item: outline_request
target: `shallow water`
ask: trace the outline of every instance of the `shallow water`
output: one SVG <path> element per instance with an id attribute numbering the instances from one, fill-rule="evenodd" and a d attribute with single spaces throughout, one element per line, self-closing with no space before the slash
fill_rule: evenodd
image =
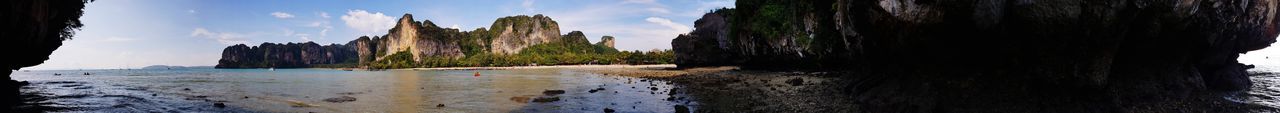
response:
<path id="1" fill-rule="evenodd" d="M 1266 110 L 1280 110 L 1280 65 L 1256 65 L 1254 69 L 1249 69 L 1250 78 L 1253 82 L 1252 88 L 1248 91 L 1246 91 L 1244 96 L 1228 97 L 1230 99 L 1248 104 L 1265 106 L 1273 109 L 1263 109 L 1258 112 L 1280 112 L 1280 111 L 1263 111 Z"/>
<path id="2" fill-rule="evenodd" d="M 594 74 L 567 69 L 418 71 L 408 70 L 376 71 L 347 71 L 324 69 L 278 69 L 274 71 L 262 69 L 194 69 L 190 70 L 70 70 L 48 71 L 20 71 L 13 74 L 15 80 L 33 82 L 21 90 L 25 93 L 47 98 L 32 99 L 37 105 L 53 107 L 55 111 L 74 112 L 398 112 L 601 112 L 606 108 L 621 112 L 674 112 L 675 105 L 696 106 L 691 98 L 668 101 L 668 97 L 688 97 L 683 94 L 669 94 L 674 86 L 666 81 Z M 565 90 L 564 94 L 553 95 L 543 94 L 547 90 Z M 546 100 L 559 100 L 550 102 L 531 102 L 540 98 Z M 217 107 L 215 103 L 223 103 L 226 107 Z"/>

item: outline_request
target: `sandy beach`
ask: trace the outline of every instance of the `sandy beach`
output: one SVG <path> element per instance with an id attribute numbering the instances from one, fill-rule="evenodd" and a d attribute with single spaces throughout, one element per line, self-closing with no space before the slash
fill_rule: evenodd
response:
<path id="1" fill-rule="evenodd" d="M 395 69 L 391 70 L 501 70 L 524 69 L 540 69 L 563 68 L 578 68 L 582 69 L 595 68 L 674 68 L 677 66 L 673 64 L 654 64 L 652 65 L 559 65 L 537 66 L 521 66 L 499 67 L 447 67 L 425 68 L 417 68 Z"/>

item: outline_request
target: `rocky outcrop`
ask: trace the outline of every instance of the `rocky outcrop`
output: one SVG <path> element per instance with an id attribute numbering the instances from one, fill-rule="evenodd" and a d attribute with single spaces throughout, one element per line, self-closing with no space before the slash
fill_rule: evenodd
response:
<path id="1" fill-rule="evenodd" d="M 40 64 L 49 59 L 49 55 L 62 45 L 62 41 L 71 39 L 75 31 L 84 26 L 79 19 L 83 15 L 83 10 L 88 0 L 9 0 L 0 2 L 0 22 L 0 36 L 4 36 L 0 40 L 0 46 L 6 49 L 5 59 L 0 60 L 0 68 L 4 68 L 0 73 L 0 106 L 4 109 L 13 109 L 15 104 L 19 104 L 19 87 L 24 84 L 13 80 L 9 76 L 13 70 Z M 14 112 L 37 112 L 35 111 L 10 111 Z"/>
<path id="2" fill-rule="evenodd" d="M 529 46 L 539 44 L 557 41 L 561 35 L 559 30 L 558 23 L 545 16 L 538 14 L 540 15 L 528 16 L 522 15 L 505 17 L 497 19 L 491 26 L 490 32 L 493 36 L 490 45 L 490 52 L 496 54 L 514 54 Z"/>
<path id="3" fill-rule="evenodd" d="M 381 52 L 389 53 L 393 53 L 401 51 L 407 51 L 411 54 L 415 60 L 419 60 L 423 57 L 437 57 L 456 58 L 464 56 L 456 41 L 456 36 L 459 32 L 455 29 L 451 30 L 440 28 L 428 20 L 425 20 L 421 22 L 412 20 L 413 18 L 411 14 L 405 14 L 392 29 L 388 31 L 388 35 L 381 40 L 380 46 L 384 46 Z M 377 56 L 380 58 L 386 56 Z"/>
<path id="4" fill-rule="evenodd" d="M 728 34 L 727 17 L 731 10 L 723 9 L 712 13 L 708 13 L 694 23 L 696 29 L 687 34 L 682 34 L 675 38 L 672 42 L 675 60 L 675 64 L 681 67 L 719 66 L 736 65 L 740 63 L 739 58 L 735 58 L 736 54 L 730 53 L 728 42 L 726 42 Z"/>
<path id="5" fill-rule="evenodd" d="M 610 48 L 615 48 L 615 40 L 613 36 L 602 36 L 601 39 L 602 40 L 598 42 L 594 45 L 598 45 Z"/>
<path id="6" fill-rule="evenodd" d="M 850 89 L 870 112 L 916 111 L 921 112 L 1105 112 L 1135 110 L 1130 108 L 1151 108 L 1217 91 L 1237 91 L 1245 89 L 1251 85 L 1244 72 L 1245 66 L 1234 61 L 1239 54 L 1263 48 L 1274 42 L 1277 34 L 1276 11 L 1280 5 L 1271 0 L 1185 0 L 1177 1 L 1125 0 L 1097 1 L 1073 0 L 1041 1 L 994 0 L 963 1 L 945 0 L 819 0 L 815 1 L 739 0 L 729 17 L 729 34 L 726 45 L 728 54 L 699 54 L 714 34 L 697 34 L 699 30 L 718 28 L 698 25 L 693 36 L 682 36 L 673 41 L 673 47 L 680 54 L 688 55 L 677 61 L 696 61 L 717 55 L 735 55 L 743 61 L 739 65 L 746 69 L 814 70 L 848 71 L 847 77 L 859 79 L 859 83 L 850 83 Z M 1155 111 L 1180 111 L 1158 107 Z M 1036 101 L 1056 101 L 1050 105 Z"/>
<path id="7" fill-rule="evenodd" d="M 353 50 L 357 55 L 357 64 L 362 65 L 369 64 L 377 59 L 376 53 L 380 50 L 376 48 L 379 47 L 378 41 L 373 41 L 380 38 L 376 36 L 374 38 L 370 38 L 367 36 L 362 36 L 350 42 L 346 45 L 351 46 Z"/>
<path id="8" fill-rule="evenodd" d="M 581 31 L 574 31 L 564 35 L 559 35 L 558 23 L 543 15 L 526 16 L 522 15 L 501 18 L 495 21 L 492 30 L 481 28 L 471 31 L 462 31 L 450 28 L 441 28 L 429 20 L 415 21 L 411 14 L 406 14 L 397 21 L 397 25 L 390 29 L 386 35 L 369 37 L 363 36 L 344 44 L 337 44 L 326 46 L 319 46 L 313 43 L 304 43 L 300 45 L 282 44 L 266 44 L 256 47 L 251 47 L 244 45 L 236 45 L 226 48 L 223 53 L 223 58 L 219 63 L 218 68 L 258 68 L 273 67 L 277 68 L 306 67 L 323 64 L 355 64 L 355 66 L 363 66 L 381 60 L 395 53 L 404 51 L 411 55 L 414 62 L 421 63 L 423 59 L 458 59 L 471 55 L 484 54 L 507 55 L 514 54 L 530 46 L 556 42 L 572 43 L 574 45 L 591 45 Z M 600 42 L 611 47 L 598 49 L 612 50 L 613 37 L 606 37 L 606 41 Z"/>
<path id="9" fill-rule="evenodd" d="M 224 49 L 222 58 L 214 68 L 292 68 L 309 67 L 314 65 L 348 63 L 358 61 L 358 54 L 354 48 L 343 45 L 334 44 L 322 46 L 311 41 L 306 43 L 288 43 L 284 44 L 264 43 L 258 46 L 252 47 L 242 44 L 234 45 Z"/>
<path id="10" fill-rule="evenodd" d="M 570 44 L 576 44 L 587 45 L 591 44 L 586 37 L 581 31 L 571 31 L 570 33 L 566 34 L 561 37 L 562 40 L 560 41 Z"/>
<path id="11" fill-rule="evenodd" d="M 412 15 L 408 14 L 405 14 L 398 20 L 396 26 L 389 30 L 388 31 L 388 35 L 381 40 L 382 44 L 380 48 L 385 48 L 380 52 L 390 53 L 394 53 L 402 51 L 407 51 L 411 53 L 414 57 L 414 59 L 419 59 L 423 53 L 422 49 L 428 49 L 424 47 L 420 47 L 419 40 L 422 39 L 418 36 L 423 33 L 418 32 L 423 28 L 421 22 L 414 21 Z M 383 56 L 377 56 L 380 57 L 385 57 Z"/>

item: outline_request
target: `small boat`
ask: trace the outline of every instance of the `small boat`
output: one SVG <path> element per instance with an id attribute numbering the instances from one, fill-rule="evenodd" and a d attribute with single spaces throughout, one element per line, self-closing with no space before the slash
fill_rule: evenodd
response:
<path id="1" fill-rule="evenodd" d="M 481 76 L 480 75 L 480 73 L 478 72 L 474 72 L 474 76 L 477 77 Z"/>
<path id="2" fill-rule="evenodd" d="M 276 69 L 272 68 L 267 69 L 270 71 L 276 71 L 274 70 Z"/>

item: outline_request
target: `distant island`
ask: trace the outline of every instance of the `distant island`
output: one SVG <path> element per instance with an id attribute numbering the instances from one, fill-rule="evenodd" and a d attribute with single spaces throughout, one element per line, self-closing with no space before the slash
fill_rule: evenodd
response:
<path id="1" fill-rule="evenodd" d="M 592 44 L 581 31 L 573 31 L 561 36 L 557 21 L 541 14 L 532 16 L 522 15 L 499 18 L 488 29 L 482 28 L 466 31 L 450 28 L 442 28 L 428 20 L 414 21 L 411 14 L 405 14 L 398 21 L 395 27 L 391 28 L 385 36 L 362 36 L 345 44 L 336 44 L 322 45 L 312 42 L 279 44 L 275 43 L 265 43 L 255 46 L 240 44 L 225 48 L 216 68 L 374 68 L 378 69 L 397 68 L 441 67 L 527 66 L 536 65 L 616 64 L 667 64 L 675 62 L 672 50 L 628 51 L 620 51 L 614 48 L 614 36 L 602 36 L 600 41 Z"/>
<path id="2" fill-rule="evenodd" d="M 153 65 L 140 68 L 141 69 L 164 70 L 171 69 L 211 69 L 215 67 L 211 66 L 178 66 L 160 65 Z"/>

